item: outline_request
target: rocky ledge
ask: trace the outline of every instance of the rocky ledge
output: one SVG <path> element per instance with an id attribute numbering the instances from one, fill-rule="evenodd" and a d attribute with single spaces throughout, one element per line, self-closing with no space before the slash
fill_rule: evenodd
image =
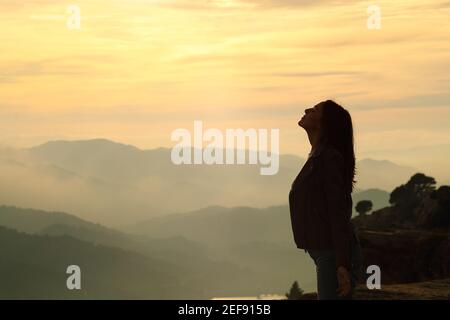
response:
<path id="1" fill-rule="evenodd" d="M 438 232 L 418 230 L 394 230 L 386 231 L 364 230 L 359 230 L 358 234 L 360 238 L 361 244 L 363 251 L 363 262 L 364 270 L 370 265 L 378 265 L 381 270 L 381 284 L 400 284 L 440 279 L 450 278 L 450 233 L 446 232 Z"/>

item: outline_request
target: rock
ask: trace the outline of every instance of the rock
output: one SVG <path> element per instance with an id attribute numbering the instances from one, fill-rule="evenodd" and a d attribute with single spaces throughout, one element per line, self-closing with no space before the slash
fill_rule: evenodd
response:
<path id="1" fill-rule="evenodd" d="M 387 231 L 359 230 L 358 233 L 361 243 L 363 256 L 363 272 L 370 265 L 378 265 L 381 270 L 381 284 L 407 283 L 446 278 L 450 278 L 450 234 L 436 232 L 416 230 L 395 230 Z"/>

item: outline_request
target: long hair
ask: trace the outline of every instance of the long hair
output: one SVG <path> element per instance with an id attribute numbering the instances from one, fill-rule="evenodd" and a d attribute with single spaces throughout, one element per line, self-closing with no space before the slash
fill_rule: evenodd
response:
<path id="1" fill-rule="evenodd" d="M 344 181 L 347 188 L 352 192 L 356 181 L 354 180 L 355 174 L 355 165 L 354 142 L 352 119 L 348 111 L 332 100 L 327 100 L 322 102 L 323 106 L 322 112 L 321 129 L 321 134 L 320 141 L 325 145 L 331 146 L 338 150 L 342 155 L 344 159 Z"/>

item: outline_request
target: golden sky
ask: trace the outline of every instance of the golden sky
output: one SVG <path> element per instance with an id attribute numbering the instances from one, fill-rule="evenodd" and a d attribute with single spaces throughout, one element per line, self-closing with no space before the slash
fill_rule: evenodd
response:
<path id="1" fill-rule="evenodd" d="M 416 148 L 450 143 L 450 4 L 448 0 L 404 1 L 256 0 L 65 0 L 0 0 L 0 143 L 16 146 L 30 146 L 52 139 L 82 139 L 102 137 L 146 148 L 175 145 L 170 140 L 170 132 L 181 127 L 192 128 L 193 120 L 203 120 L 206 127 L 227 128 L 280 128 L 281 152 L 298 154 L 309 149 L 306 136 L 295 124 L 305 109 L 324 99 L 334 98 L 350 111 L 354 120 L 356 145 L 359 156 L 381 155 L 384 150 Z M 373 3 L 381 8 L 381 30 L 369 30 L 366 24 L 368 17 L 367 9 Z M 70 29 L 67 25 L 69 5 L 77 5 L 81 11 L 81 29 Z"/>

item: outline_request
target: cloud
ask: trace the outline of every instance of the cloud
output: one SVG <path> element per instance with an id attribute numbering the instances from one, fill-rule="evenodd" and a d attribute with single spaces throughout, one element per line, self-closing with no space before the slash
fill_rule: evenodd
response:
<path id="1" fill-rule="evenodd" d="M 50 66 L 43 63 L 35 62 L 29 62 L 27 63 L 19 64 L 3 66 L 1 67 L 0 76 L 0 82 L 5 83 L 15 83 L 26 77 L 49 76 L 70 76 L 79 75 L 84 73 L 79 66 L 71 65 Z"/>
<path id="2" fill-rule="evenodd" d="M 274 73 L 270 74 L 270 76 L 281 77 L 295 77 L 293 78 L 302 77 L 314 77 L 335 76 L 355 76 L 362 75 L 366 74 L 364 72 L 342 71 L 330 71 L 326 72 L 286 72 Z"/>
<path id="3" fill-rule="evenodd" d="M 92 65 L 88 68 L 88 63 L 112 62 L 112 57 L 105 55 L 91 55 L 87 54 L 70 57 L 51 58 L 31 61 L 4 61 L 0 66 L 0 83 L 13 83 L 27 77 L 52 76 L 73 76 L 92 73 Z"/>
<path id="4" fill-rule="evenodd" d="M 363 109 L 390 108 L 410 108 L 433 107 L 446 107 L 450 106 L 450 92 L 437 92 L 435 93 L 405 96 L 405 97 L 394 99 L 380 99 L 366 102 L 358 104 L 358 108 Z"/>
<path id="5" fill-rule="evenodd" d="M 284 8 L 305 7 L 327 4 L 331 5 L 343 3 L 343 1 L 331 0 L 206 0 L 202 1 L 184 0 L 174 0 L 170 1 L 165 1 L 155 2 L 160 7 L 183 10 L 207 10 L 216 9 L 221 10 L 248 9 L 259 9 Z"/>
<path id="6" fill-rule="evenodd" d="M 13 0 L 3 0 L 0 2 L 0 6 L 1 10 L 19 10 L 33 7 L 37 7 L 50 5 L 54 5 L 56 4 L 61 5 L 61 1 L 59 0 L 23 0 L 19 1 Z"/>
<path id="7" fill-rule="evenodd" d="M 341 3 L 344 1 L 328 0 L 241 0 L 244 2 L 253 4 L 259 7 L 272 7 L 270 8 L 279 7 L 302 7 L 320 5 L 327 4 L 332 5 Z"/>
<path id="8" fill-rule="evenodd" d="M 5 64 L 0 67 L 0 81 L 4 83 L 8 83 L 15 82 L 20 78 L 26 76 L 33 76 L 41 74 L 43 72 L 43 68 L 41 64 L 36 62 L 26 62 L 22 63 L 9 63 Z"/>

